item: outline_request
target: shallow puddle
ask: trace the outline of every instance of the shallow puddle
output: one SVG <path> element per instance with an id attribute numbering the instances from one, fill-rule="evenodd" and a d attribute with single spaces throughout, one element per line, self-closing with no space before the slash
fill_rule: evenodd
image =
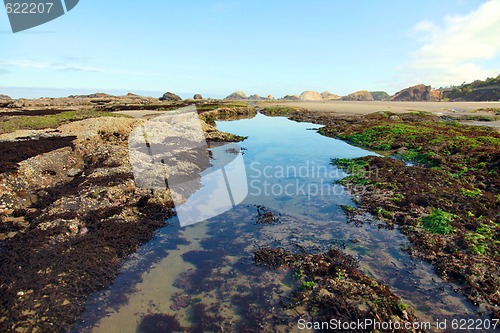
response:
<path id="1" fill-rule="evenodd" d="M 409 305 L 415 308 L 420 319 L 433 322 L 437 319 L 470 318 L 479 310 L 469 304 L 449 285 L 434 274 L 430 265 L 413 259 L 401 249 L 409 246 L 407 240 L 398 231 L 380 228 L 379 222 L 366 215 L 356 222 L 348 220 L 339 205 L 355 205 L 344 188 L 333 183 L 345 174 L 329 163 L 332 158 L 348 158 L 366 156 L 372 153 L 320 135 L 313 130 L 317 125 L 290 121 L 285 118 L 271 118 L 259 114 L 253 119 L 218 122 L 217 126 L 220 130 L 249 137 L 241 145 L 243 151 L 249 192 L 245 201 L 229 211 L 204 222 L 181 228 L 175 218 L 170 221 L 170 225 L 160 230 L 156 238 L 144 246 L 128 260 L 112 286 L 93 297 L 80 321 L 75 327 L 74 332 L 147 332 L 153 314 L 169 314 L 182 330 L 195 332 L 222 331 L 254 332 L 261 330 L 289 332 L 298 331 L 297 323 L 301 313 L 284 309 L 282 302 L 298 282 L 285 270 L 270 271 L 253 264 L 253 251 L 263 246 L 280 247 L 297 251 L 321 252 L 338 245 L 359 259 L 361 270 L 386 284 Z"/>

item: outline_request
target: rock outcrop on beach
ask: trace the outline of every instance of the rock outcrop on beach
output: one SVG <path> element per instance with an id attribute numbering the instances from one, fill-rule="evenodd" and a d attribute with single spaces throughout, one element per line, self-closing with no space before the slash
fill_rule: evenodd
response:
<path id="1" fill-rule="evenodd" d="M 258 94 L 255 94 L 251 95 L 249 98 L 248 96 L 248 100 L 253 100 L 253 101 L 257 100 L 261 100 L 262 99 L 260 95 Z"/>
<path id="2" fill-rule="evenodd" d="M 193 97 L 194 100 L 202 100 L 203 98 L 201 94 L 195 94 Z"/>
<path id="3" fill-rule="evenodd" d="M 327 91 L 321 93 L 323 100 L 338 100 L 342 97 L 337 95 L 336 95 Z"/>
<path id="4" fill-rule="evenodd" d="M 349 101 L 373 101 L 374 99 L 372 95 L 369 91 L 365 90 L 361 90 L 363 91 L 358 91 L 350 94 L 341 98 L 342 100 Z"/>
<path id="5" fill-rule="evenodd" d="M 299 100 L 300 98 L 299 96 L 294 94 L 295 95 L 287 95 L 282 98 L 282 100 L 286 100 L 295 101 Z"/>
<path id="6" fill-rule="evenodd" d="M 442 91 L 432 90 L 431 86 L 427 86 L 423 84 L 419 84 L 402 90 L 396 93 L 391 99 L 393 101 L 438 101 L 442 99 Z"/>
<path id="7" fill-rule="evenodd" d="M 323 100 L 323 98 L 320 93 L 313 91 L 305 91 L 299 96 L 300 100 L 305 101 L 319 101 Z"/>
<path id="8" fill-rule="evenodd" d="M 166 92 L 163 96 L 158 99 L 161 101 L 181 101 L 182 99 L 181 97 L 177 95 L 170 92 Z"/>
<path id="9" fill-rule="evenodd" d="M 387 92 L 383 91 L 374 91 L 370 92 L 372 95 L 374 100 L 377 101 L 387 101 L 391 99 L 391 97 Z"/>
<path id="10" fill-rule="evenodd" d="M 0 215 L 2 222 L 2 251 L 0 258 L 2 265 L 2 285 L 0 289 L 3 305 L 0 311 L 0 331 L 7 332 L 13 326 L 23 331 L 60 332 L 70 331 L 71 325 L 84 309 L 82 302 L 85 296 L 108 285 L 117 274 L 121 259 L 132 253 L 138 246 L 151 238 L 155 230 L 164 225 L 167 218 L 173 215 L 171 199 L 167 190 L 152 191 L 135 187 L 129 164 L 127 141 L 128 133 L 136 126 L 141 125 L 141 120 L 109 118 L 88 119 L 63 125 L 54 130 L 22 131 L 16 133 L 1 135 L 2 150 L 10 161 L 10 167 L 0 171 Z M 64 311 L 59 311 L 55 304 L 64 304 Z M 24 140 L 16 140 L 15 136 L 24 136 Z M 39 312 L 44 316 L 30 315 Z"/>
<path id="11" fill-rule="evenodd" d="M 225 98 L 225 100 L 242 100 L 247 99 L 247 96 L 245 92 L 241 91 L 237 91 L 235 92 L 234 92 Z"/>
<path id="12" fill-rule="evenodd" d="M 0 107 L 7 107 L 12 104 L 13 101 L 10 96 L 0 94 Z"/>

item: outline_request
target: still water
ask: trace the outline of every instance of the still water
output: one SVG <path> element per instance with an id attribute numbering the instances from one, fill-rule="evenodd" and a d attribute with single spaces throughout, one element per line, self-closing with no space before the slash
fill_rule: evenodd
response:
<path id="1" fill-rule="evenodd" d="M 315 132 L 319 125 L 294 122 L 282 117 L 269 117 L 259 114 L 251 119 L 217 122 L 218 130 L 249 137 L 240 143 L 248 186 L 248 194 L 245 200 L 233 209 L 206 221 L 182 228 L 175 218 L 125 263 L 120 274 L 110 287 L 94 296 L 74 332 L 137 332 L 143 317 L 149 314 L 167 314 L 173 316 L 185 330 L 196 332 L 221 331 L 230 327 L 230 331 L 297 331 L 298 313 L 283 308 L 281 302 L 297 284 L 286 270 L 269 271 L 253 263 L 253 251 L 264 246 L 281 247 L 296 251 L 300 248 L 315 252 L 325 251 L 332 246 L 340 246 L 360 260 L 361 269 L 367 274 L 386 284 L 408 304 L 414 308 L 421 319 L 429 321 L 447 318 L 468 318 L 478 311 L 469 304 L 446 283 L 434 274 L 431 266 L 412 258 L 401 249 L 409 245 L 405 237 L 396 230 L 379 229 L 379 222 L 365 215 L 356 223 L 347 219 L 339 205 L 356 205 L 343 187 L 333 183 L 346 175 L 330 163 L 332 158 L 352 158 L 375 154 L 340 141 L 322 136 Z M 274 212 L 275 222 L 266 225 L 258 223 L 263 212 Z"/>

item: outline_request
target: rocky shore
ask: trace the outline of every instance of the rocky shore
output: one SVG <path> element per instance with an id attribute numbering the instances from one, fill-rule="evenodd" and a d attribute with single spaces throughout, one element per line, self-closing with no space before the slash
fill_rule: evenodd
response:
<path id="1" fill-rule="evenodd" d="M 86 296 L 108 285 L 116 275 L 123 259 L 136 250 L 138 246 L 150 240 L 157 229 L 165 225 L 165 221 L 174 214 L 170 191 L 142 189 L 135 187 L 128 151 L 128 134 L 146 121 L 118 115 L 103 110 L 141 109 L 157 114 L 160 105 L 165 109 L 179 108 L 185 104 L 162 103 L 129 95 L 123 98 L 95 95 L 61 100 L 11 101 L 14 105 L 0 111 L 0 146 L 2 153 L 0 168 L 0 296 L 2 303 L 0 310 L 0 332 L 67 332 L 84 309 Z M 203 124 L 208 141 L 236 141 L 241 139 L 230 134 L 217 131 L 211 124 Z M 222 106 L 200 102 L 200 110 L 216 110 Z"/>
<path id="2" fill-rule="evenodd" d="M 325 125 L 320 131 L 322 135 L 341 139 L 356 145 L 379 152 L 385 156 L 331 161 L 350 175 L 340 182 L 349 189 L 358 202 L 358 207 L 343 207 L 347 215 L 353 217 L 364 212 L 368 212 L 380 218 L 388 229 L 396 225 L 408 236 L 412 244 L 408 252 L 433 264 L 436 272 L 446 281 L 456 283 L 459 290 L 475 305 L 486 307 L 494 317 L 499 318 L 500 289 L 498 248 L 500 195 L 500 185 L 498 181 L 500 150 L 500 135 L 496 129 L 463 125 L 456 121 L 444 120 L 430 113 L 416 112 L 396 115 L 389 112 L 379 112 L 362 116 L 340 116 L 330 113 L 310 112 L 295 108 L 273 107 L 262 111 L 265 115 L 286 116 L 297 121 L 305 121 Z"/>
<path id="3" fill-rule="evenodd" d="M 5 100 L 6 106 L 0 109 L 0 249 L 0 294 L 2 301 L 0 312 L 0 330 L 7 332 L 67 332 L 84 309 L 87 296 L 111 283 L 115 277 L 123 260 L 142 244 L 150 240 L 174 213 L 170 191 L 141 189 L 135 186 L 127 143 L 130 132 L 151 117 L 194 103 L 190 101 L 164 101 L 132 95 L 119 97 L 97 94 L 85 96 L 73 96 L 65 99 Z M 333 161 L 352 175 L 342 181 L 346 187 L 362 184 L 371 190 L 358 194 L 359 207 L 344 207 L 349 217 L 363 210 L 377 215 L 389 229 L 398 224 L 414 244 L 408 251 L 431 262 L 443 278 L 460 285 L 460 289 L 473 303 L 486 305 L 496 318 L 499 281 L 496 276 L 498 241 L 498 168 L 499 134 L 493 130 L 463 126 L 456 122 L 444 122 L 437 116 L 424 113 L 396 114 L 381 112 L 365 116 L 342 116 L 327 112 L 310 112 L 299 107 L 273 106 L 262 109 L 262 113 L 326 125 L 320 133 L 393 156 Z M 283 268 L 292 270 L 302 284 L 292 295 L 287 309 L 297 309 L 315 321 L 335 316 L 348 320 L 350 316 L 403 321 L 417 320 L 411 310 L 385 286 L 360 272 L 353 258 L 336 249 L 321 254 L 305 253 L 299 254 L 273 248 L 263 248 L 254 253 L 256 264 L 274 269 Z M 207 141 L 238 141 L 244 139 L 215 129 L 215 119 L 239 119 L 255 116 L 256 108 L 241 102 L 196 99 L 196 103 Z M 369 173 L 370 167 L 378 168 L 379 173 Z M 339 308 L 345 309 L 342 313 L 330 312 Z M 417 164 L 407 166 L 401 159 Z"/>

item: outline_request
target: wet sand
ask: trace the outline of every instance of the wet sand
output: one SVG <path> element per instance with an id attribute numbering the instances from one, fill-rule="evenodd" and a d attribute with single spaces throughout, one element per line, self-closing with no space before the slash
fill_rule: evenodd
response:
<path id="1" fill-rule="evenodd" d="M 256 104 L 260 107 L 276 105 L 283 105 L 299 107 L 307 109 L 311 111 L 329 111 L 341 114 L 357 114 L 362 115 L 380 111 L 390 111 L 396 113 L 401 113 L 421 111 L 440 113 L 450 113 L 454 114 L 469 113 L 480 108 L 500 108 L 500 102 L 403 102 L 381 101 L 292 101 L 263 101 Z M 474 112 L 474 114 L 487 114 L 492 115 L 492 113 L 482 112 Z"/>
<path id="2" fill-rule="evenodd" d="M 494 108 L 500 109 L 500 102 L 403 102 L 381 101 L 286 101 L 279 100 L 275 101 L 261 101 L 256 104 L 260 108 L 281 105 L 297 107 L 303 108 L 310 111 L 325 112 L 330 112 L 342 115 L 364 115 L 380 111 L 389 111 L 395 113 L 402 113 L 424 111 L 452 117 L 458 117 L 466 115 L 476 115 L 495 116 L 493 112 L 475 111 L 479 109 Z M 143 118 L 148 119 L 165 113 L 165 111 L 147 110 L 124 110 L 115 112 L 137 118 Z M 471 121 L 461 120 L 462 124 L 495 127 L 500 128 L 500 120 L 492 121 Z"/>

